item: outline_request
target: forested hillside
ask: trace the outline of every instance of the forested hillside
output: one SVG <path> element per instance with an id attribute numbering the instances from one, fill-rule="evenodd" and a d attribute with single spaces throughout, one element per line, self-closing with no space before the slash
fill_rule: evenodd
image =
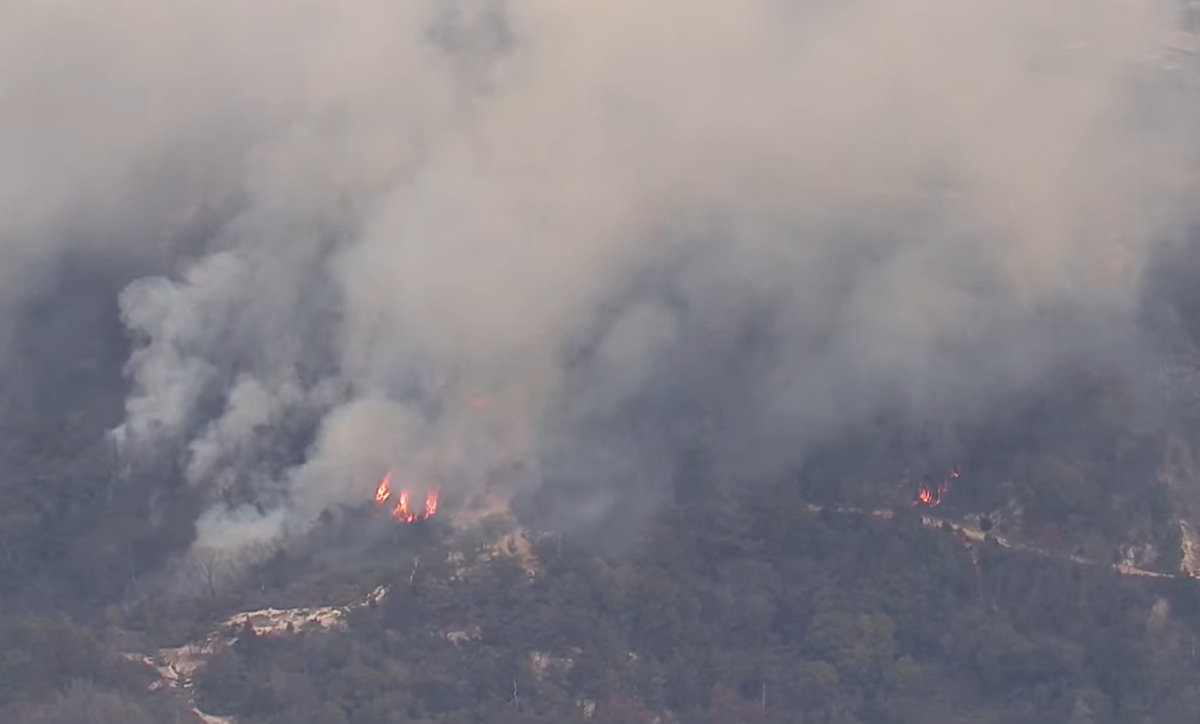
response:
<path id="1" fill-rule="evenodd" d="M 552 487 L 514 502 L 531 544 L 496 556 L 495 541 L 524 542 L 511 518 L 491 517 L 458 531 L 450 523 L 455 510 L 411 526 L 373 515 L 368 501 L 333 512 L 298 546 L 259 563 L 234 586 L 200 586 L 184 597 L 165 589 L 167 563 L 190 544 L 197 502 L 170 467 L 130 470 L 106 443 L 103 409 L 54 425 L 13 430 L 7 438 L 0 533 L 0 707 L 7 722 L 193 722 L 191 692 L 165 686 L 139 656 L 202 637 L 230 613 L 269 606 L 318 606 L 353 600 L 379 585 L 389 589 L 381 603 L 350 612 L 345 629 L 256 636 L 248 629 L 197 672 L 191 686 L 199 710 L 247 724 L 451 722 L 896 722 L 1183 724 L 1200 708 L 1200 664 L 1194 651 L 1200 622 L 1200 583 L 1183 574 L 1180 522 L 1193 514 L 1196 398 L 1188 395 L 1193 344 L 1182 319 L 1191 318 L 1188 286 L 1158 298 L 1158 313 L 1177 320 L 1160 334 L 1177 366 L 1146 389 L 1137 378 L 1102 369 L 1066 368 L 1030 394 L 1011 398 L 975 424 L 918 424 L 893 415 L 845 430 L 789 476 L 766 480 L 741 476 L 721 459 L 722 418 L 694 425 L 672 486 L 625 499 L 609 515 L 611 529 L 635 531 L 620 541 L 598 529 L 553 530 L 553 511 L 564 492 Z M 1040 553 L 1007 549 L 920 522 L 924 514 L 971 524 Z M 1175 577 L 1122 576 L 1107 564 L 1124 561 Z M 109 384 L 119 371 L 99 369 L 92 380 Z M 213 568 L 185 572 L 203 583 Z M 917 500 L 923 482 L 937 499 Z"/>
<path id="2" fill-rule="evenodd" d="M 1028 418 L 963 435 L 961 473 L 938 507 L 909 506 L 919 488 L 898 473 L 920 455 L 920 438 L 884 426 L 850 435 L 792 478 L 770 482 L 707 476 L 702 449 L 677 487 L 630 539 L 602 554 L 589 534 L 529 532 L 529 555 L 494 555 L 489 545 L 514 528 L 501 517 L 457 534 L 440 518 L 408 527 L 352 507 L 326 519 L 305 549 L 272 557 L 234 589 L 182 599 L 139 593 L 138 579 L 156 564 L 142 552 L 172 545 L 150 528 L 126 527 L 119 484 L 77 502 L 50 478 L 12 512 L 64 516 L 62 527 L 22 534 L 16 516 L 5 517 L 7 541 L 27 547 L 4 560 L 3 703 L 8 721 L 73 722 L 86 709 L 95 721 L 188 721 L 186 695 L 170 689 L 148 692 L 156 673 L 120 655 L 194 640 L 231 612 L 269 605 L 322 605 L 347 600 L 379 584 L 390 590 L 379 604 L 352 612 L 345 630 L 257 636 L 246 630 L 195 675 L 195 700 L 201 710 L 249 724 L 428 722 L 932 722 L 1187 722 L 1200 705 L 1200 663 L 1195 656 L 1200 580 L 1122 576 L 1107 566 L 1072 563 L 1071 555 L 1116 563 L 1122 543 L 1137 537 L 1161 552 L 1149 567 L 1178 572 L 1178 509 L 1167 481 L 1157 482 L 1171 439 L 1144 427 L 1130 410 L 1111 407 L 1117 387 L 1089 384 L 1075 386 L 1073 422 L 1057 426 L 1059 440 L 1029 449 L 1010 437 L 1030 428 Z M 928 511 L 950 520 L 988 510 L 1005 533 L 1052 555 L 1007 550 L 920 524 Z M 892 518 L 814 509 L 814 504 L 865 503 L 895 511 Z M 80 485 L 92 468 L 63 471 L 61 485 Z M 333 563 L 321 553 L 352 550 Z M 1026 514 L 1007 521 L 1015 501 Z"/>
<path id="3" fill-rule="evenodd" d="M 0 3 L 0 724 L 1194 724 L 1200 720 L 1200 225 L 1200 4 L 1179 0 L 314 0 L 22 0 Z"/>
<path id="4" fill-rule="evenodd" d="M 412 541 L 394 549 L 396 564 L 384 577 L 393 588 L 380 606 L 357 613 L 344 633 L 242 638 L 200 673 L 197 700 L 203 710 L 262 722 L 534 722 L 593 721 L 631 723 L 672 719 L 683 722 L 1186 722 L 1200 704 L 1200 668 L 1194 654 L 1198 584 L 1190 580 L 1150 581 L 1122 577 L 1112 572 L 982 546 L 971 552 L 950 535 L 921 528 L 914 514 L 902 513 L 892 520 L 809 513 L 793 489 L 762 487 L 727 501 L 672 507 L 656 519 L 628 555 L 597 557 L 558 537 L 541 538 L 533 548 L 541 567 L 531 578 L 510 558 L 463 570 L 468 561 L 445 561 L 438 540 Z M 413 575 L 412 557 L 423 562 Z"/>

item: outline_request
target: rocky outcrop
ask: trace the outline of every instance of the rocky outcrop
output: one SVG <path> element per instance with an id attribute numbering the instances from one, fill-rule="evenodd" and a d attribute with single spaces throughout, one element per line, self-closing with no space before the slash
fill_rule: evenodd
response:
<path id="1" fill-rule="evenodd" d="M 1180 520 L 1181 545 L 1182 551 L 1181 572 L 1193 578 L 1200 578 L 1200 537 L 1193 526 L 1187 520 Z"/>
<path id="2" fill-rule="evenodd" d="M 379 604 L 387 594 L 387 588 L 380 586 L 362 600 L 348 605 L 307 608 L 278 609 L 270 608 L 238 613 L 220 622 L 214 630 L 202 639 L 190 642 L 178 647 L 161 649 L 152 655 L 138 654 L 126 654 L 126 658 L 139 661 L 157 672 L 159 678 L 149 685 L 151 690 L 166 688 L 178 689 L 187 693 L 193 711 L 203 724 L 233 724 L 233 719 L 202 713 L 191 698 L 193 678 L 197 671 L 215 656 L 229 647 L 248 629 L 261 636 L 276 636 L 311 631 L 320 631 L 344 628 L 346 615 L 354 610 Z"/>

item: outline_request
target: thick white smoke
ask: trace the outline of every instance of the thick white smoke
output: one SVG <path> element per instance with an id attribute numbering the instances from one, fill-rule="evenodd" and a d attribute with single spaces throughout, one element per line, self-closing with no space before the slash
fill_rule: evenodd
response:
<path id="1" fill-rule="evenodd" d="M 772 341 L 741 389 L 747 443 L 765 468 L 795 460 L 807 438 L 887 404 L 937 406 L 1011 389 L 1081 343 L 1076 320 L 1120 322 L 1134 303 L 1140 262 L 1172 208 L 1192 152 L 1181 123 L 1159 126 L 1139 116 L 1138 89 L 1173 18 L 1164 5 L 1126 0 L 856 0 L 610 0 L 214 0 L 17 3 L 0 29 L 1 79 L 0 289 L 73 242 L 169 259 L 171 274 L 134 281 L 120 297 L 124 322 L 138 345 L 127 367 L 133 388 L 119 435 L 128 453 L 175 448 L 191 484 L 259 503 L 277 535 L 337 503 L 364 500 L 385 468 L 416 482 L 481 487 L 496 466 L 550 449 L 593 461 L 601 443 L 572 435 L 585 418 L 611 415 L 654 380 L 711 385 L 722 376 L 716 360 L 738 356 L 745 324 L 763 325 Z M 223 519 L 221 502 L 199 526 L 202 546 L 239 539 L 232 528 L 263 524 L 241 508 Z M 180 229 L 199 216 L 209 228 L 200 246 L 180 247 Z M 290 450 L 306 425 L 317 435 L 301 460 Z M 672 299 L 644 290 L 666 277 Z M 582 367 L 570 359 L 581 347 L 592 350 Z"/>

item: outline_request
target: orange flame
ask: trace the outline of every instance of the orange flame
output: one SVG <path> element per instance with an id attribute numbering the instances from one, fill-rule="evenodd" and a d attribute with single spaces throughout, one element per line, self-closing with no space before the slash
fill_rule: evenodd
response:
<path id="1" fill-rule="evenodd" d="M 383 504 L 390 498 L 390 485 L 392 473 L 388 472 L 378 486 L 375 495 L 376 504 Z"/>
<path id="2" fill-rule="evenodd" d="M 922 504 L 928 506 L 935 507 L 941 504 L 952 487 L 954 480 L 960 477 L 960 472 L 958 468 L 954 468 L 946 479 L 937 488 L 936 493 L 930 489 L 929 485 L 923 481 L 919 483 L 917 497 L 910 503 L 910 507 L 915 507 Z"/>
<path id="3" fill-rule="evenodd" d="M 402 523 L 412 523 L 433 517 L 437 513 L 439 492 L 438 488 L 434 487 L 427 492 L 423 510 L 418 512 L 411 510 L 410 505 L 410 492 L 406 489 L 401 489 L 398 494 L 395 505 L 389 513 L 392 518 Z M 376 505 L 381 507 L 387 504 L 391 497 L 391 482 L 393 473 L 389 471 L 377 487 L 375 494 Z"/>
<path id="4" fill-rule="evenodd" d="M 409 492 L 406 490 L 402 490 L 396 505 L 391 514 L 396 520 L 406 523 L 410 523 L 415 522 L 416 517 L 409 509 L 408 500 L 409 502 Z"/>

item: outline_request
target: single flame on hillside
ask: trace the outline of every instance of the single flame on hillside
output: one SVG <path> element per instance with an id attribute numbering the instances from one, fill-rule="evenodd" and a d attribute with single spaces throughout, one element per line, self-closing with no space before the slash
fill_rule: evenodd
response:
<path id="1" fill-rule="evenodd" d="M 433 517 L 437 513 L 439 492 L 438 488 L 434 487 L 427 492 L 424 504 L 423 510 L 413 511 L 410 505 L 410 492 L 406 489 L 401 489 L 397 495 L 395 504 L 389 513 L 392 518 L 402 523 L 412 523 Z M 376 504 L 381 507 L 386 506 L 392 498 L 392 474 L 390 470 L 378 486 L 375 493 Z"/>
<path id="2" fill-rule="evenodd" d="M 927 483 L 923 481 L 919 484 L 916 498 L 910 504 L 911 508 L 920 505 L 924 505 L 934 507 L 941 504 L 950 490 L 954 481 L 960 477 L 960 471 L 954 467 L 946 479 L 937 487 L 936 492 L 932 490 Z"/>
<path id="3" fill-rule="evenodd" d="M 375 495 L 375 499 L 378 504 L 383 504 L 389 499 L 390 495 L 392 473 L 389 471 L 385 476 L 378 486 Z"/>

